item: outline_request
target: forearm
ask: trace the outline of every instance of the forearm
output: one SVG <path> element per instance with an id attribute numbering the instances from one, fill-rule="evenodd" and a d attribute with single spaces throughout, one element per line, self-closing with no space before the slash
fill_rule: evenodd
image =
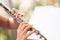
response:
<path id="1" fill-rule="evenodd" d="M 8 18 L 6 18 L 0 15 L 0 27 L 7 28 L 8 28 Z"/>
<path id="2" fill-rule="evenodd" d="M 19 25 L 19 24 L 15 19 L 11 18 L 9 18 L 9 28 L 12 29 L 17 29 Z"/>
<path id="3" fill-rule="evenodd" d="M 17 29 L 18 25 L 20 25 L 16 22 L 17 21 L 12 18 L 8 18 L 10 19 L 4 17 L 0 15 L 0 27 L 3 27 L 5 29 Z"/>

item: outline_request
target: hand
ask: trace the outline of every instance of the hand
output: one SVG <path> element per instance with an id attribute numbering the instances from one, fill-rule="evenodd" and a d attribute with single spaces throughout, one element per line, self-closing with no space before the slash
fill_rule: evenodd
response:
<path id="1" fill-rule="evenodd" d="M 22 22 L 22 24 L 21 22 L 17 31 L 17 40 L 27 40 L 28 37 L 35 32 L 35 29 L 33 27 L 32 31 L 28 32 L 29 29 L 32 28 L 32 25 L 31 25 L 26 22 Z"/>
<path id="2" fill-rule="evenodd" d="M 17 29 L 19 24 L 13 17 L 13 20 L 9 19 L 9 25 L 11 29 Z M 14 7 L 11 11 L 12 14 L 16 16 L 15 17 L 23 18 L 24 16 L 24 14 L 22 13 L 20 13 L 20 11 L 15 9 Z"/>
<path id="3" fill-rule="evenodd" d="M 12 14 L 16 16 L 14 17 L 19 17 L 20 18 L 24 17 L 24 13 L 21 13 L 18 9 L 17 11 L 14 7 L 11 11 Z"/>
<path id="4" fill-rule="evenodd" d="M 19 25 L 19 24 L 15 19 L 11 18 L 9 18 L 9 19 L 1 15 L 0 16 L 0 27 L 3 27 L 5 29 L 17 29 Z M 17 15 L 18 13 L 20 18 L 24 17 L 24 14 L 23 13 L 19 13 L 21 12 L 19 11 L 14 8 L 11 10 L 12 14 Z"/>

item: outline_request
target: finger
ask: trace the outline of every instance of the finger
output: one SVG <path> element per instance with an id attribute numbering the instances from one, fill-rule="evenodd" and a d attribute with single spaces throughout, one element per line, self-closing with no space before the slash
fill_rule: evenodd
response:
<path id="1" fill-rule="evenodd" d="M 10 11 L 10 15 L 14 17 L 15 18 L 16 17 L 13 9 L 11 10 Z"/>
<path id="2" fill-rule="evenodd" d="M 20 12 L 18 9 L 16 13 L 19 18 L 21 18 L 25 17 L 25 14 Z"/>
<path id="3" fill-rule="evenodd" d="M 14 7 L 12 10 L 13 10 L 16 16 L 20 18 L 24 17 L 24 13 L 21 13 L 18 9 L 17 11 Z"/>
<path id="4" fill-rule="evenodd" d="M 19 30 L 18 28 L 18 32 L 22 33 L 27 26 L 29 25 L 27 24 L 23 24 Z"/>
<path id="5" fill-rule="evenodd" d="M 17 10 L 14 8 L 12 9 L 15 14 Z"/>
<path id="6" fill-rule="evenodd" d="M 11 11 L 12 14 L 15 14 L 14 9 L 15 9 L 14 7 Z"/>
<path id="7" fill-rule="evenodd" d="M 25 14 L 24 13 L 20 13 L 17 15 L 21 18 L 25 17 Z"/>
<path id="8" fill-rule="evenodd" d="M 15 11 L 11 10 L 11 13 L 14 14 L 14 12 Z"/>
<path id="9" fill-rule="evenodd" d="M 16 17 L 18 17 L 18 15 L 19 11 L 14 8 L 12 9 Z"/>
<path id="10" fill-rule="evenodd" d="M 29 29 L 32 28 L 32 25 L 28 25 L 24 30 L 23 33 L 27 34 Z"/>
<path id="11" fill-rule="evenodd" d="M 20 30 L 22 26 L 22 25 L 27 24 L 29 23 L 26 22 L 21 22 L 19 25 L 18 30 Z"/>
<path id="12" fill-rule="evenodd" d="M 26 37 L 28 37 L 36 31 L 34 28 L 33 30 L 26 34 Z"/>
<path id="13" fill-rule="evenodd" d="M 14 10 L 15 9 L 14 7 L 11 11 L 12 16 L 15 17 L 16 17 Z"/>
<path id="14" fill-rule="evenodd" d="M 19 11 L 14 8 L 12 9 L 13 11 L 16 15 L 19 14 Z"/>
<path id="15" fill-rule="evenodd" d="M 23 24 L 20 30 L 22 30 L 23 31 L 27 26 L 28 28 L 28 24 Z"/>
<path id="16" fill-rule="evenodd" d="M 24 22 L 25 21 L 21 22 L 19 26 L 20 26 L 20 29 L 22 25 L 27 24 L 28 24 L 26 21 Z"/>

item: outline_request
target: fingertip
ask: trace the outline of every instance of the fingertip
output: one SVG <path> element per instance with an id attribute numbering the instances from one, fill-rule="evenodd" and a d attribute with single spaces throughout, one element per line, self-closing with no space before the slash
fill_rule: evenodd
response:
<path id="1" fill-rule="evenodd" d="M 14 10 L 15 10 L 15 8 L 11 9 Z"/>
<path id="2" fill-rule="evenodd" d="M 14 14 L 14 10 L 9 11 L 13 14 Z"/>
<path id="3" fill-rule="evenodd" d="M 34 28 L 33 30 L 28 33 L 27 32 L 27 37 L 28 37 L 33 34 L 36 30 Z"/>
<path id="4" fill-rule="evenodd" d="M 15 7 L 14 9 L 13 7 L 12 11 L 16 11 Z"/>
<path id="5" fill-rule="evenodd" d="M 9 11 L 12 13 L 12 10 Z"/>

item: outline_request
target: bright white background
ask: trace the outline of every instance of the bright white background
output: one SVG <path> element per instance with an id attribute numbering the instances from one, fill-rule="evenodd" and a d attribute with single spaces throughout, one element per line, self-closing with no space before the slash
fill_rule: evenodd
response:
<path id="1" fill-rule="evenodd" d="M 36 7 L 35 10 L 36 11 L 34 11 L 29 23 L 34 25 L 33 26 L 33 27 L 41 31 L 42 34 L 49 40 L 60 40 L 60 8 L 55 7 L 51 6 L 38 6 L 40 7 Z M 35 39 L 36 39 L 38 38 L 34 36 L 34 34 L 30 36 L 30 38 Z"/>

